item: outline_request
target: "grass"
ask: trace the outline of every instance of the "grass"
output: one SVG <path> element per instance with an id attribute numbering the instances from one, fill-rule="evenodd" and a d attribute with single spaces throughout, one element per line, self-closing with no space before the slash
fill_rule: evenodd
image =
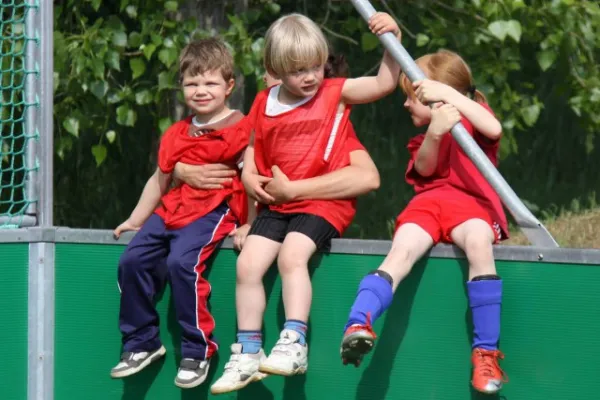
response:
<path id="1" fill-rule="evenodd" d="M 542 222 L 562 248 L 591 248 L 600 249 L 600 207 L 579 213 L 566 212 L 559 216 Z M 530 243 L 524 235 L 516 227 L 511 226 L 511 238 L 501 243 L 503 245 L 530 245 Z"/>

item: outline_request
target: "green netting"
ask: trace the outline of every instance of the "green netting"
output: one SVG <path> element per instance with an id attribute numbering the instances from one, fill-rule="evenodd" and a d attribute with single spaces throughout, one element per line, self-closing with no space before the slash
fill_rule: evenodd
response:
<path id="1" fill-rule="evenodd" d="M 9 228 L 21 226 L 30 206 L 37 201 L 28 189 L 28 182 L 33 183 L 32 174 L 37 169 L 35 161 L 28 161 L 27 148 L 34 145 L 34 141 L 38 136 L 33 123 L 26 126 L 26 117 L 29 108 L 38 106 L 35 87 L 28 87 L 35 79 L 29 79 L 37 75 L 36 68 L 27 68 L 26 52 L 29 46 L 36 46 L 36 35 L 27 35 L 26 19 L 33 8 L 37 7 L 35 0 L 2 0 L 0 4 L 1 25 L 0 81 L 0 228 Z"/>

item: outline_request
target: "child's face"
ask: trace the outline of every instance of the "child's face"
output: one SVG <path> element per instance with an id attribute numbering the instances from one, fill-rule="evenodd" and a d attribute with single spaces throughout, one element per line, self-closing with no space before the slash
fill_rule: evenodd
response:
<path id="1" fill-rule="evenodd" d="M 407 109 L 411 115 L 413 123 L 416 127 L 420 127 L 428 124 L 431 120 L 431 109 L 427 106 L 422 103 L 414 96 L 407 96 L 406 100 L 403 105 Z"/>
<path id="2" fill-rule="evenodd" d="M 324 78 L 324 65 L 316 65 L 310 68 L 304 68 L 294 72 L 285 75 L 281 77 L 282 84 L 286 89 L 291 94 L 300 98 L 304 98 L 314 96 L 317 92 Z"/>
<path id="3" fill-rule="evenodd" d="M 196 114 L 201 115 L 207 115 L 216 114 L 222 110 L 225 105 L 226 100 L 233 90 L 234 84 L 234 79 L 226 81 L 218 69 L 213 71 L 207 71 L 202 74 L 192 76 L 187 73 L 184 75 L 182 83 L 185 102 L 188 107 Z"/>

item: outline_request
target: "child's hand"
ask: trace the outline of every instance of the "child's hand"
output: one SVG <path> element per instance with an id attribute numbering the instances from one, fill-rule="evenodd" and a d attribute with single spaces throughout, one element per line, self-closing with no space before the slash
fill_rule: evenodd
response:
<path id="1" fill-rule="evenodd" d="M 174 177 L 178 180 L 182 181 L 194 188 L 199 189 L 221 189 L 227 186 L 231 186 L 232 178 L 237 175 L 237 171 L 233 168 L 224 164 L 217 164 L 195 165 L 185 164 L 181 162 L 177 162 L 174 171 Z"/>
<path id="2" fill-rule="evenodd" d="M 436 103 L 431 111 L 431 120 L 426 135 L 430 136 L 437 139 L 441 138 L 444 135 L 451 130 L 451 128 L 461 120 L 461 116 L 458 110 L 451 104 Z"/>
<path id="3" fill-rule="evenodd" d="M 255 199 L 259 202 L 265 204 L 270 204 L 276 200 L 268 193 L 264 190 L 263 186 L 269 183 L 272 179 L 272 178 L 264 176 L 249 172 L 247 173 L 242 172 L 242 181 L 246 190 L 247 195 Z"/>
<path id="4" fill-rule="evenodd" d="M 397 37 L 400 42 L 401 38 L 401 32 L 396 22 L 389 14 L 382 12 L 377 12 L 370 18 L 368 22 L 371 32 L 379 36 L 386 33 L 390 32 L 394 33 Z"/>
<path id="5" fill-rule="evenodd" d="M 250 224 L 245 224 L 240 227 L 235 229 L 229 233 L 228 237 L 233 237 L 233 242 L 234 248 L 240 251 L 242 250 L 245 240 L 249 232 L 250 228 Z"/>
<path id="6" fill-rule="evenodd" d="M 415 90 L 415 94 L 417 98 L 421 103 L 426 104 L 441 101 L 447 103 L 452 103 L 452 98 L 457 93 L 455 89 L 443 83 L 427 79 L 413 82 L 413 87 Z"/>
<path id="7" fill-rule="evenodd" d="M 294 199 L 294 194 L 292 188 L 291 182 L 287 176 L 282 172 L 278 166 L 273 166 L 271 169 L 273 174 L 273 178 L 265 187 L 265 191 L 273 197 L 276 204 L 284 203 L 290 201 Z"/>
<path id="8" fill-rule="evenodd" d="M 113 232 L 113 237 L 118 240 L 121 234 L 121 233 L 129 231 L 138 231 L 142 227 L 137 224 L 134 223 L 128 219 L 117 227 Z"/>

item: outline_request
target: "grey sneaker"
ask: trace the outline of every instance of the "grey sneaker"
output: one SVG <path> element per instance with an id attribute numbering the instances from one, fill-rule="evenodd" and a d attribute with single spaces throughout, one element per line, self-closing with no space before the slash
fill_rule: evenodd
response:
<path id="1" fill-rule="evenodd" d="M 206 379 L 209 370 L 210 360 L 196 360 L 188 358 L 185 358 L 181 360 L 179 369 L 175 381 L 176 386 L 187 389 L 196 387 L 203 383 Z"/>
<path id="2" fill-rule="evenodd" d="M 166 349 L 162 346 L 153 352 L 126 352 L 122 353 L 120 361 L 115 367 L 111 369 L 110 376 L 113 378 L 123 378 L 134 374 L 142 370 L 155 361 L 158 360 L 166 354 Z"/>

